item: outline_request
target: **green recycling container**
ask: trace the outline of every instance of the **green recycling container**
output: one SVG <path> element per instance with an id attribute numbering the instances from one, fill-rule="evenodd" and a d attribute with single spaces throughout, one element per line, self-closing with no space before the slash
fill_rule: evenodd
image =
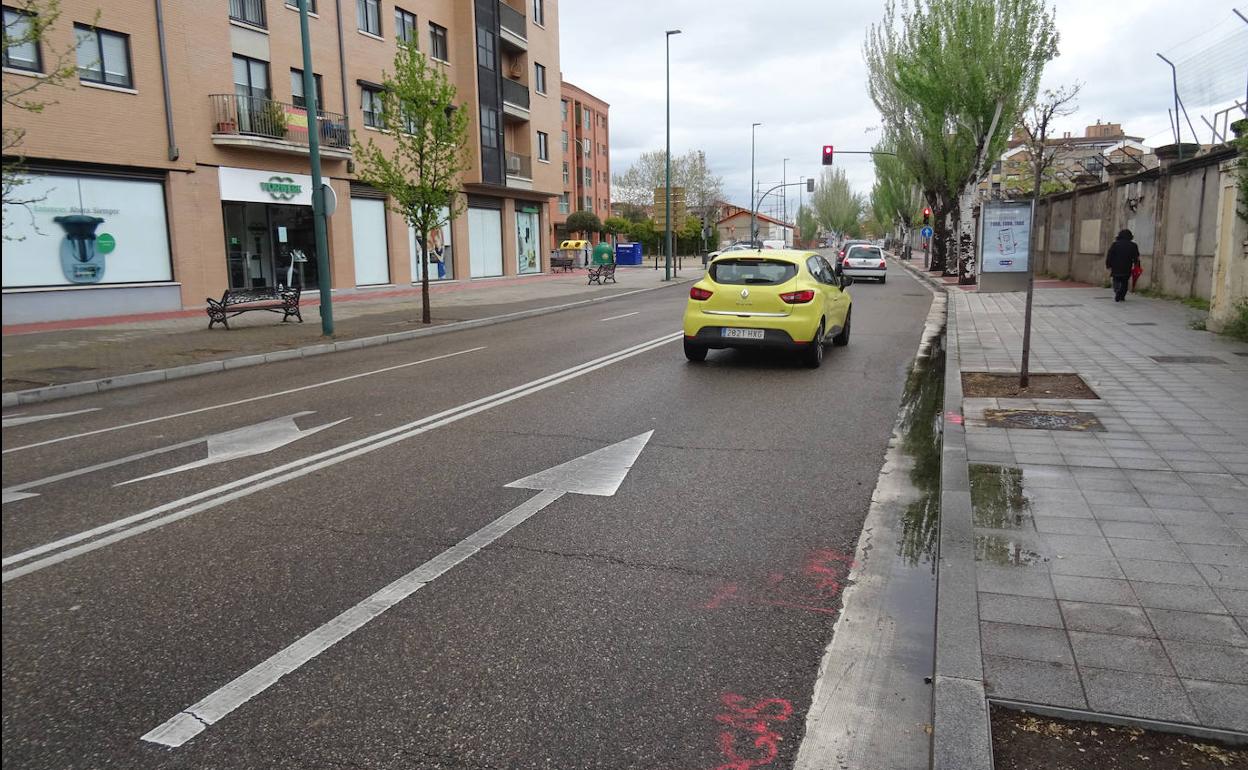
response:
<path id="1" fill-rule="evenodd" d="M 604 241 L 596 245 L 592 252 L 592 261 L 594 265 L 608 264 L 614 262 L 614 253 L 610 244 Z"/>

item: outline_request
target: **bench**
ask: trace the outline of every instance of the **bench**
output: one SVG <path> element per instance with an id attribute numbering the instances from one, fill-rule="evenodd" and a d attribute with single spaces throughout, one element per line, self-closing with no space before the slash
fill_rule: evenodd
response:
<path id="1" fill-rule="evenodd" d="M 572 272 L 576 266 L 575 261 L 572 257 L 556 256 L 552 256 L 549 261 L 552 272 L 558 269 L 567 272 Z"/>
<path id="2" fill-rule="evenodd" d="M 210 320 L 209 329 L 219 322 L 228 330 L 228 317 L 232 317 L 248 311 L 261 310 L 283 314 L 282 322 L 286 322 L 292 316 L 303 322 L 299 306 L 301 289 L 280 287 L 241 289 L 227 289 L 219 300 L 208 298 L 206 311 Z"/>
<path id="3" fill-rule="evenodd" d="M 603 285 L 608 281 L 616 284 L 615 274 L 616 264 L 613 262 L 603 264 L 588 271 L 588 284 L 596 284 Z"/>

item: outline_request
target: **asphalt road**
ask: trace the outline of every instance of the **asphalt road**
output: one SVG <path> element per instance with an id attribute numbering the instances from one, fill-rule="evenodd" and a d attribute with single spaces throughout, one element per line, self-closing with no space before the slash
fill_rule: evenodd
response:
<path id="1" fill-rule="evenodd" d="M 3 766 L 7 768 L 643 768 L 788 767 L 800 742 L 815 678 L 932 295 L 898 268 L 888 285 L 855 284 L 852 343 L 829 351 L 822 369 L 812 371 L 781 355 L 713 352 L 705 365 L 686 364 L 676 337 L 687 285 L 489 328 L 6 411 L 5 419 L 93 410 L 4 428 L 3 439 Z M 506 484 L 653 430 L 615 495 L 564 494 L 368 622 L 223 713 L 195 712 L 200 731 L 175 748 L 143 738 L 165 723 L 541 492 Z"/>

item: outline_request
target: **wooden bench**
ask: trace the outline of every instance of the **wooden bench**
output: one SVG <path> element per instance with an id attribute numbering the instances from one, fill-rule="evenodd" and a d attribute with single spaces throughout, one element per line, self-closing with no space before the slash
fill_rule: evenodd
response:
<path id="1" fill-rule="evenodd" d="M 209 329 L 219 322 L 228 330 L 228 318 L 253 310 L 261 310 L 283 314 L 282 322 L 286 322 L 291 316 L 303 321 L 299 307 L 301 288 L 270 287 L 246 289 L 227 289 L 219 300 L 208 298 L 206 311 L 210 320 Z"/>
<path id="2" fill-rule="evenodd" d="M 616 264 L 613 262 L 603 264 L 588 271 L 588 284 L 595 284 L 604 285 L 608 281 L 616 284 L 615 274 Z"/>
<path id="3" fill-rule="evenodd" d="M 576 266 L 575 261 L 572 257 L 556 256 L 552 256 L 549 261 L 552 272 L 556 270 L 561 270 L 565 272 L 572 272 Z"/>

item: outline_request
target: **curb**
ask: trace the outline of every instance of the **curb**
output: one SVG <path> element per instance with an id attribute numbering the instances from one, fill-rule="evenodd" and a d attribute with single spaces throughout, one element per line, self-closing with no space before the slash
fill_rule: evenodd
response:
<path id="1" fill-rule="evenodd" d="M 666 288 L 674 285 L 694 281 L 698 278 L 674 278 L 671 283 L 561 304 L 523 310 L 485 318 L 462 321 L 431 327 L 275 351 L 121 375 L 105 378 L 53 385 L 4 393 L 0 405 L 4 408 L 20 405 L 38 403 L 242 368 L 359 349 L 494 325 L 548 314 Z"/>

